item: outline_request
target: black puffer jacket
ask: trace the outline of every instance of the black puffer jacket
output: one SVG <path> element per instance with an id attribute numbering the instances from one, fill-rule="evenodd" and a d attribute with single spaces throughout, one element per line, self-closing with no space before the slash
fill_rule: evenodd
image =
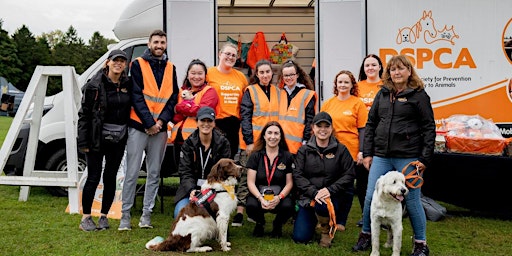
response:
<path id="1" fill-rule="evenodd" d="M 430 163 L 434 152 L 435 136 L 435 124 L 433 112 L 429 95 L 423 90 L 407 89 L 394 96 L 388 88 L 382 87 L 375 98 L 366 125 L 363 152 L 363 157 L 370 156 L 408 158 L 413 158 L 418 157 L 418 160 L 426 166 Z"/>
<path id="2" fill-rule="evenodd" d="M 200 150 L 201 143 L 199 137 L 199 130 L 196 129 L 185 141 L 181 148 L 179 167 L 180 185 L 176 193 L 174 200 L 178 202 L 182 199 L 189 196 L 190 192 L 197 187 L 197 180 L 201 178 L 202 174 L 202 170 L 200 158 Z M 230 150 L 230 146 L 229 142 L 221 132 L 214 128 L 212 141 L 210 146 L 211 150 L 210 157 L 205 169 L 203 178 L 206 179 L 211 170 L 212 166 L 222 158 L 229 158 L 231 153 Z"/>
<path id="3" fill-rule="evenodd" d="M 293 171 L 294 182 L 302 199 L 314 199 L 319 190 L 325 187 L 330 191 L 332 197 L 337 197 L 342 195 L 346 191 L 353 187 L 355 176 L 354 162 L 347 148 L 333 137 L 330 138 L 329 144 L 321 155 L 316 143 L 316 138 L 313 134 L 307 144 L 302 146 L 297 153 L 295 167 Z"/>
<path id="4" fill-rule="evenodd" d="M 103 123 L 124 124 L 128 122 L 131 105 L 130 95 L 131 87 L 131 83 L 127 76 L 123 75 L 120 79 L 120 84 L 114 84 L 106 74 L 106 69 L 102 69 L 97 73 L 83 86 L 81 108 L 78 113 L 78 138 L 77 145 L 80 150 L 86 148 L 92 151 L 101 151 L 101 138 Z"/>

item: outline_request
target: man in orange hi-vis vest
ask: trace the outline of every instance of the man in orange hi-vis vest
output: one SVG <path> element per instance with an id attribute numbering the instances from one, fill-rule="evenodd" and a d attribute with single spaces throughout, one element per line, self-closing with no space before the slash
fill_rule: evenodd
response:
<path id="1" fill-rule="evenodd" d="M 173 119 L 175 106 L 177 102 L 179 89 L 177 85 L 176 72 L 173 64 L 169 61 L 165 52 L 167 45 L 167 37 L 165 32 L 160 30 L 154 30 L 149 37 L 148 47 L 141 57 L 132 61 L 130 72 L 132 79 L 132 109 L 130 115 L 127 148 L 127 167 L 123 187 L 122 198 L 123 202 L 122 209 L 122 217 L 118 230 L 131 230 L 131 220 L 130 211 L 134 201 L 136 187 L 144 150 L 146 154 L 146 168 L 147 174 L 143 205 L 143 212 L 138 224 L 140 228 L 152 228 L 151 215 L 159 186 L 160 170 L 165 153 L 167 138 L 167 123 Z"/>

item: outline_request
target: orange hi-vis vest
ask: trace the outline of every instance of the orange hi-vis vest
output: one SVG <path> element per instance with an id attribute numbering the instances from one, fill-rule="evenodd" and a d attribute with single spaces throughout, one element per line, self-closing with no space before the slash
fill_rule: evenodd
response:
<path id="1" fill-rule="evenodd" d="M 289 105 L 283 103 L 280 107 L 279 123 L 280 123 L 283 129 L 286 138 L 286 142 L 288 146 L 290 153 L 295 154 L 297 153 L 299 148 L 302 146 L 305 124 L 304 124 L 306 116 L 305 110 L 307 105 L 310 101 L 316 94 L 314 91 L 306 89 L 301 89 L 297 94 L 291 101 Z M 284 97 L 284 102 L 287 102 L 287 96 L 285 92 Z M 316 111 L 316 103 L 315 105 L 315 113 Z"/>
<path id="2" fill-rule="evenodd" d="M 181 133 L 184 141 L 185 140 L 197 129 L 197 121 L 196 117 L 186 117 L 185 119 L 179 122 L 174 125 L 171 131 L 171 135 L 170 142 L 173 144 L 177 136 L 179 128 L 181 127 Z M 197 92 L 194 99 L 194 104 L 199 105 L 204 94 L 211 88 L 213 87 L 210 86 L 205 86 L 201 91 Z M 181 93 L 182 89 L 180 89 L 179 97 L 178 99 L 178 103 L 182 102 L 183 100 Z"/>
<path id="3" fill-rule="evenodd" d="M 267 122 L 272 121 L 279 121 L 279 108 L 280 104 L 286 104 L 286 101 L 283 102 L 283 94 L 287 94 L 283 90 L 274 85 L 270 85 L 270 102 L 265 93 L 258 84 L 254 84 L 246 88 L 250 91 L 251 100 L 254 104 L 252 118 L 253 137 L 253 141 L 256 141 L 259 137 L 263 128 Z M 245 150 L 247 145 L 243 139 L 241 128 L 239 133 L 240 141 L 240 148 Z"/>
<path id="4" fill-rule="evenodd" d="M 163 79 L 160 89 L 159 91 L 158 86 L 149 62 L 145 60 L 140 57 L 136 59 L 138 61 L 141 69 L 143 80 L 144 88 L 142 91 L 147 106 L 150 112 L 155 120 L 156 121 L 159 116 L 166 105 L 167 102 L 170 98 L 173 92 L 173 66 L 171 62 L 167 62 L 165 69 Z M 142 124 L 142 122 L 136 113 L 133 107 L 132 108 L 130 114 L 131 119 L 138 122 Z"/>

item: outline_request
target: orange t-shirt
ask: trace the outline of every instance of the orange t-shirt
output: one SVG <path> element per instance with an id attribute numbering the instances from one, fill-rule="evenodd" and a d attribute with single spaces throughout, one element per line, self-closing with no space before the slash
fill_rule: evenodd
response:
<path id="1" fill-rule="evenodd" d="M 363 102 L 366 106 L 368 111 L 369 111 L 373 103 L 375 97 L 377 93 L 380 89 L 383 81 L 379 80 L 378 82 L 372 83 L 366 81 L 368 80 L 364 80 L 359 82 L 358 83 L 359 93 L 359 97 Z"/>
<path id="2" fill-rule="evenodd" d="M 247 77 L 241 72 L 233 68 L 229 74 L 222 73 L 215 67 L 209 67 L 207 74 L 207 79 L 208 85 L 212 86 L 216 91 L 219 98 L 219 103 L 216 109 L 216 118 L 219 119 L 234 116 L 240 119 L 240 107 L 243 93 L 248 85 Z"/>
<path id="3" fill-rule="evenodd" d="M 359 137 L 358 128 L 363 128 L 366 124 L 368 116 L 368 112 L 363 102 L 357 96 L 352 96 L 346 100 L 339 100 L 336 95 L 323 103 L 321 110 L 330 114 L 333 122 L 334 135 L 338 140 L 338 141 L 346 146 L 354 160 L 357 161 L 357 155 L 359 152 Z"/>

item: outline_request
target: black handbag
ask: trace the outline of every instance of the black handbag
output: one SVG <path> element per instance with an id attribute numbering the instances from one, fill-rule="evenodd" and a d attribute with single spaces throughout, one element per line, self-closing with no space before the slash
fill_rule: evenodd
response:
<path id="1" fill-rule="evenodd" d="M 108 123 L 104 123 L 103 125 L 102 134 L 104 140 L 109 141 L 114 143 L 118 143 L 120 141 L 125 137 L 127 130 L 127 125 L 121 125 Z"/>

